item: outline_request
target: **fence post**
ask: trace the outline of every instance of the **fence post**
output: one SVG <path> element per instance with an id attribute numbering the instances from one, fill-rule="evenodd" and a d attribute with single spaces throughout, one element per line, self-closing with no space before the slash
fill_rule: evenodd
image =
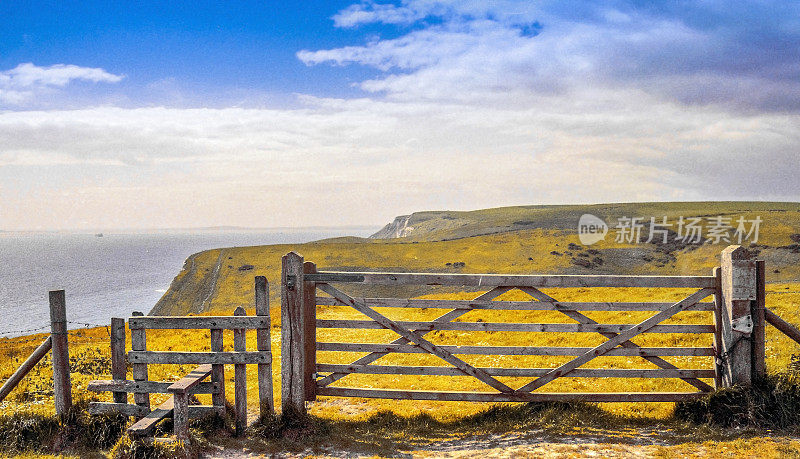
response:
<path id="1" fill-rule="evenodd" d="M 246 427 L 247 417 L 247 395 L 246 364 L 234 364 L 234 383 L 235 411 L 236 415 L 235 424 L 236 435 L 238 436 L 243 434 Z M 238 352 L 242 352 L 246 351 L 246 342 L 245 329 L 234 329 L 234 351 Z M 246 316 L 246 311 L 240 305 L 234 312 L 233 316 Z"/>
<path id="2" fill-rule="evenodd" d="M 134 329 L 130 329 L 132 346 L 131 347 L 133 351 L 146 351 L 146 330 L 143 328 Z M 148 378 L 148 368 L 146 363 L 132 363 L 132 376 L 135 381 L 146 381 Z M 150 393 L 134 393 L 134 401 L 138 406 L 145 407 L 149 412 L 150 407 Z M 143 316 L 143 312 L 133 312 L 131 316 Z"/>
<path id="3" fill-rule="evenodd" d="M 49 291 L 49 298 L 51 325 L 52 347 L 52 356 L 55 406 L 58 415 L 65 415 L 72 406 L 68 342 L 66 318 L 65 290 Z"/>
<path id="4" fill-rule="evenodd" d="M 303 293 L 304 358 L 303 363 L 304 363 L 303 378 L 305 385 L 305 400 L 310 401 L 316 400 L 316 289 L 316 282 L 304 282 Z M 316 273 L 316 264 L 312 262 L 305 262 L 303 265 L 303 274 L 309 274 Z"/>
<path id="5" fill-rule="evenodd" d="M 265 276 L 255 276 L 255 311 L 257 316 L 266 317 L 267 323 L 267 328 L 257 328 L 256 333 L 257 351 L 265 353 L 269 355 L 270 359 L 269 363 L 261 363 L 257 365 L 258 377 L 260 415 L 263 417 L 274 412 L 271 349 L 271 324 L 269 306 L 269 285 Z"/>
<path id="6" fill-rule="evenodd" d="M 110 340 L 112 365 L 111 371 L 112 375 L 112 379 L 119 380 L 126 380 L 125 345 L 125 321 L 121 318 L 111 318 Z M 127 403 L 127 392 L 113 392 L 114 403 Z"/>
<path id="7" fill-rule="evenodd" d="M 724 387 L 751 384 L 754 364 L 753 359 L 753 341 L 754 333 L 753 304 L 757 298 L 756 264 L 746 249 L 738 245 L 732 245 L 723 250 L 721 257 L 721 280 L 723 305 L 721 309 L 722 323 L 722 344 L 719 357 L 721 361 Z"/>
<path id="8" fill-rule="evenodd" d="M 212 395 L 212 405 L 218 407 L 222 407 L 224 411 L 226 401 L 225 390 L 224 364 L 212 364 L 211 381 L 217 383 L 218 387 L 218 391 Z M 214 352 L 223 352 L 224 348 L 223 333 L 223 329 L 210 329 L 211 351 Z"/>
<path id="9" fill-rule="evenodd" d="M 723 337 L 722 330 L 723 325 L 722 314 L 722 310 L 725 306 L 722 294 L 722 288 L 721 267 L 715 267 L 711 273 L 715 279 L 714 312 L 714 329 L 713 346 L 716 351 L 715 366 L 714 364 L 715 374 L 715 390 L 724 387 L 723 378 L 724 371 L 721 358 Z"/>
<path id="10" fill-rule="evenodd" d="M 282 257 L 281 306 L 281 369 L 282 381 L 281 388 L 283 413 L 305 414 L 305 367 L 304 363 L 305 351 L 304 339 L 305 335 L 303 298 L 304 283 L 303 268 L 303 257 L 293 251 Z"/>

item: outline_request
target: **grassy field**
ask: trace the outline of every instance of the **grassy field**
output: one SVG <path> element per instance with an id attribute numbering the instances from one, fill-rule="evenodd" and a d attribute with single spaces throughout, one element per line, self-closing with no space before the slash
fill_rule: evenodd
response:
<path id="1" fill-rule="evenodd" d="M 472 212 L 422 213 L 410 219 L 415 231 L 408 238 L 385 240 L 347 238 L 303 244 L 215 249 L 192 255 L 152 314 L 228 314 L 243 304 L 253 315 L 253 276 L 266 275 L 271 285 L 272 339 L 276 398 L 280 398 L 280 331 L 278 287 L 281 256 L 294 249 L 321 269 L 483 273 L 532 273 L 709 274 L 726 243 L 691 246 L 665 246 L 616 242 L 612 237 L 588 247 L 581 246 L 574 228 L 579 215 L 588 211 L 611 222 L 620 216 L 727 215 L 763 218 L 759 243 L 748 246 L 768 263 L 767 306 L 788 321 L 800 325 L 800 250 L 794 250 L 800 230 L 800 205 L 773 203 L 673 203 L 669 204 L 613 204 L 597 206 L 543 206 L 494 209 Z M 315 444 L 323 452 L 325 442 L 339 448 L 390 454 L 411 447 L 436 453 L 436 446 L 450 439 L 481 435 L 507 436 L 524 428 L 555 435 L 544 440 L 561 441 L 563 435 L 587 435 L 600 430 L 611 451 L 628 446 L 642 429 L 656 431 L 649 456 L 682 456 L 696 450 L 723 456 L 800 454 L 800 443 L 782 433 L 764 437 L 765 432 L 734 433 L 689 426 L 672 419 L 673 403 L 611 403 L 585 406 L 571 414 L 556 411 L 532 421 L 512 403 L 500 408 L 508 422 L 492 420 L 485 403 L 376 400 L 321 397 L 308 408 L 325 426 L 325 432 Z M 594 333 L 543 333 L 438 331 L 425 336 L 438 345 L 595 346 L 604 340 Z M 110 367 L 106 328 L 72 331 L 73 384 L 77 399 L 91 397 L 84 389 L 89 380 L 109 378 Z M 471 377 L 350 375 L 334 384 L 347 387 L 485 391 L 488 387 Z M 542 389 L 548 391 L 598 391 L 609 392 L 694 391 L 693 387 L 679 380 L 622 378 L 560 378 Z M 677 301 L 691 292 L 683 289 L 544 289 L 560 301 Z M 3 416 L 22 410 L 52 411 L 51 375 L 44 361 L 1 406 Z M 148 332 L 148 350 L 210 350 L 209 331 L 156 331 Z M 559 313 L 535 311 L 471 311 L 459 321 L 575 323 Z M 4 380 L 45 336 L 0 339 L 0 380 Z M 518 356 L 462 356 L 468 363 L 489 367 L 555 367 L 570 357 Z M 772 373 L 784 371 L 800 348 L 775 329 L 767 327 L 767 370 Z M 369 292 L 345 286 L 353 295 L 467 299 L 480 294 L 440 288 L 384 289 Z M 318 341 L 387 343 L 397 336 L 382 330 L 318 330 Z M 642 346 L 711 346 L 711 335 L 671 334 L 645 334 L 632 340 Z M 639 357 L 604 357 L 591 362 L 587 367 L 621 368 L 657 368 Z M 392 354 L 375 362 L 386 365 L 443 365 L 437 358 L 421 354 Z M 589 317 L 601 323 L 636 323 L 653 313 L 586 312 Z M 397 320 L 429 320 L 445 311 L 387 308 L 380 311 Z M 174 380 L 189 372 L 193 366 L 151 365 L 150 379 Z M 681 368 L 713 369 L 712 357 L 664 357 Z M 295 441 L 250 440 L 249 446 L 270 452 L 301 447 Z M 365 318 L 347 307 L 318 307 L 318 318 Z M 666 323 L 711 324 L 709 312 L 682 312 Z M 363 353 L 319 352 L 318 362 L 350 363 Z M 255 369 L 248 372 L 249 404 L 254 410 L 257 403 Z M 513 388 L 523 386 L 530 378 L 499 378 Z M 513 290 L 497 299 L 522 300 L 529 297 Z M 231 367 L 226 373 L 228 395 L 233 394 Z M 232 333 L 225 333 L 226 349 L 232 349 Z M 248 349 L 255 349 L 255 335 L 248 336 Z M 224 444 L 236 446 L 240 440 L 225 439 Z M 110 394 L 101 394 L 98 399 L 110 401 Z M 209 396 L 198 396 L 203 403 L 210 403 Z"/>

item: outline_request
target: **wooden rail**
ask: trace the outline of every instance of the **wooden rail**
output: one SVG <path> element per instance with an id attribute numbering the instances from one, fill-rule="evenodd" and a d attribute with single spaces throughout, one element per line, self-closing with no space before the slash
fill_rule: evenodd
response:
<path id="1" fill-rule="evenodd" d="M 52 337 L 48 336 L 15 371 L 3 385 L 0 389 L 0 403 L 10 393 L 36 364 L 51 350 L 52 344 Z"/>

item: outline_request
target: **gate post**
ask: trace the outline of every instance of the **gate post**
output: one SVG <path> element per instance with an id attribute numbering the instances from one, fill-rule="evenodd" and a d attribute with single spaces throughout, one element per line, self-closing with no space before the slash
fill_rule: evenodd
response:
<path id="1" fill-rule="evenodd" d="M 304 282 L 303 299 L 304 333 L 304 364 L 305 400 L 310 401 L 316 400 L 316 289 L 316 282 Z M 316 273 L 316 264 L 312 262 L 304 262 L 303 269 L 304 274 L 311 274 Z"/>
<path id="2" fill-rule="evenodd" d="M 283 414 L 293 413 L 302 415 L 306 413 L 305 404 L 306 395 L 305 390 L 305 322 L 303 302 L 304 298 L 304 286 L 303 257 L 293 251 L 282 257 L 281 298 L 281 384 L 282 410 Z"/>
<path id="3" fill-rule="evenodd" d="M 763 345 L 763 341 L 758 344 L 755 323 L 759 316 L 755 307 L 757 298 L 757 275 L 756 264 L 746 249 L 738 245 L 732 245 L 723 250 L 721 257 L 721 306 L 720 311 L 721 319 L 721 346 L 718 350 L 722 374 L 723 387 L 731 387 L 735 385 L 749 385 L 760 366 L 754 358 L 754 346 Z M 763 335 L 763 320 L 759 326 Z M 762 308 L 760 317 L 764 317 Z"/>

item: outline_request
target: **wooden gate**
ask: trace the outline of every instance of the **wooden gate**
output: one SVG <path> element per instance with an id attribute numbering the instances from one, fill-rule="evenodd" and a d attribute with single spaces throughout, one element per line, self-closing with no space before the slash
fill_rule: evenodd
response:
<path id="1" fill-rule="evenodd" d="M 509 275 L 360 272 L 318 272 L 314 264 L 291 252 L 283 258 L 282 291 L 282 392 L 284 409 L 304 410 L 304 401 L 315 399 L 317 395 L 402 399 L 505 402 L 572 400 L 603 402 L 671 402 L 695 398 L 713 390 L 716 386 L 747 382 L 763 370 L 763 264 L 749 259 L 746 250 L 734 245 L 722 253 L 722 268 L 716 268 L 712 276 Z M 425 336 L 435 331 L 465 331 L 600 334 L 606 340 L 592 347 L 473 346 L 437 344 Z M 430 375 L 474 377 L 493 390 L 486 392 L 356 388 L 332 385 L 346 376 L 358 373 L 380 375 Z M 678 378 L 694 389 L 690 392 L 545 392 L 538 389 L 557 379 L 566 377 L 615 378 Z M 541 289 L 574 288 L 630 287 L 652 289 L 682 289 L 686 294 L 678 302 L 563 302 Z M 362 298 L 345 292 L 348 285 L 400 286 L 405 285 L 447 286 L 482 292 L 471 300 L 387 298 Z M 575 323 L 515 323 L 455 320 L 474 310 L 556 311 Z M 565 362 L 550 368 L 481 367 L 468 363 L 469 355 L 572 356 Z M 644 333 L 711 334 L 714 338 L 712 347 L 641 347 L 630 340 Z M 317 329 L 386 329 L 399 336 L 389 343 L 317 342 Z M 429 353 L 448 365 L 444 366 L 410 366 L 374 364 L 377 360 L 394 353 Z M 650 369 L 580 368 L 602 356 L 638 356 L 657 367 Z M 653 311 L 652 315 L 634 324 L 602 324 L 590 317 L 594 311 Z M 442 309 L 444 313 L 428 321 L 393 320 L 375 308 Z M 365 320 L 317 318 L 317 307 L 345 306 L 359 312 Z M 317 351 L 361 353 L 366 354 L 348 364 L 317 363 Z M 673 356 L 708 357 L 711 368 L 679 368 L 663 358 Z M 704 313 L 706 324 L 662 323 L 684 310 Z M 496 298 L 517 289 L 529 297 L 520 302 Z M 505 377 L 528 378 L 515 388 L 499 379 Z"/>

